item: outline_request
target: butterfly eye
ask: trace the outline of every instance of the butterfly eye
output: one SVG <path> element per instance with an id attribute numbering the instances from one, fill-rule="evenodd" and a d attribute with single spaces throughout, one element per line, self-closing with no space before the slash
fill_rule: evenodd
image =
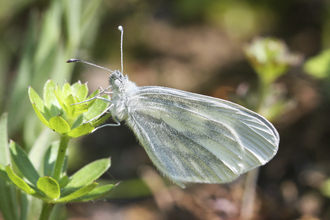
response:
<path id="1" fill-rule="evenodd" d="M 120 86 L 122 83 L 118 78 L 114 80 L 114 83 L 115 87 L 120 87 Z"/>

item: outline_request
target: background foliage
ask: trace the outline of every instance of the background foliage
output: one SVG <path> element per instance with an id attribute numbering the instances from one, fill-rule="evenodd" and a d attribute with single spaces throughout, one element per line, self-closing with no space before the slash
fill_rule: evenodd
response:
<path id="1" fill-rule="evenodd" d="M 261 0 L 254 1 L 226 0 L 185 0 L 155 1 L 137 0 L 115 1 L 59 0 L 40 1 L 4 0 L 0 3 L 0 112 L 8 112 L 9 137 L 29 151 L 39 136 L 39 142 L 54 139 L 54 134 L 38 121 L 29 102 L 27 86 L 32 86 L 40 95 L 45 82 L 50 78 L 61 86 L 66 82 L 87 81 L 91 92 L 99 86 L 106 87 L 109 73 L 81 64 L 69 65 L 64 62 L 70 58 L 81 58 L 112 69 L 120 69 L 119 32 L 116 26 L 121 25 L 125 28 L 124 41 L 124 72 L 140 86 L 149 85 L 161 85 L 233 100 L 254 109 L 258 99 L 260 73 L 252 68 L 242 49 L 256 37 L 269 36 L 283 39 L 290 49 L 304 57 L 297 66 L 290 68 L 273 83 L 268 93 L 277 94 L 287 106 L 279 108 L 273 121 L 281 136 L 280 150 L 273 160 L 260 169 L 252 219 L 327 219 L 330 215 L 329 199 L 330 191 L 329 177 L 330 169 L 329 139 L 330 133 L 330 101 L 329 97 L 330 59 L 328 48 L 330 44 L 330 18 L 328 1 L 322 0 L 291 1 Z M 112 156 L 112 165 L 105 178 L 115 181 L 124 180 L 103 202 L 66 205 L 67 210 L 60 206 L 55 213 L 62 213 L 63 218 L 76 218 L 81 217 L 96 219 L 101 214 L 118 219 L 236 219 L 240 216 L 244 185 L 244 177 L 229 185 L 218 185 L 196 184 L 189 186 L 187 190 L 180 189 L 160 177 L 131 132 L 124 126 L 116 128 L 104 128 L 82 139 L 77 140 L 70 149 L 69 169 L 73 172 L 91 161 Z M 33 157 L 39 157 L 36 150 Z"/>

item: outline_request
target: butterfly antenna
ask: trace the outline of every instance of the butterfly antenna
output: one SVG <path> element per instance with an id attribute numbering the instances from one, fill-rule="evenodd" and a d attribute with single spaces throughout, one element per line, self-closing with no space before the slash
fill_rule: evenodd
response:
<path id="1" fill-rule="evenodd" d="M 118 29 L 121 33 L 121 40 L 120 45 L 121 59 L 121 72 L 123 75 L 123 36 L 124 30 L 122 26 L 118 26 Z"/>
<path id="2" fill-rule="evenodd" d="M 92 66 L 102 69 L 103 69 L 110 72 L 115 72 L 111 70 L 101 66 L 82 60 L 78 59 L 70 59 L 65 62 L 67 63 L 81 62 Z"/>

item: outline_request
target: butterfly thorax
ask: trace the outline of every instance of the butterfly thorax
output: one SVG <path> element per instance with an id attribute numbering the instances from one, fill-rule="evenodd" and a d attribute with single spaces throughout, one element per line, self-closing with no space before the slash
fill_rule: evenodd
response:
<path id="1" fill-rule="evenodd" d="M 129 80 L 127 75 L 125 76 L 118 70 L 117 70 L 112 73 L 111 74 L 109 78 L 109 82 L 112 87 L 112 92 L 113 92 L 112 96 L 113 106 L 111 109 L 111 113 L 113 118 L 117 118 L 120 121 L 126 120 L 128 116 L 127 107 L 128 97 L 131 97 L 138 89 L 137 85 Z"/>

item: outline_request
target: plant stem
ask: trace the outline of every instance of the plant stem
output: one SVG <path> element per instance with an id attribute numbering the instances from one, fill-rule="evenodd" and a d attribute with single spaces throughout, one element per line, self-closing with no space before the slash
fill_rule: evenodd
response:
<path id="1" fill-rule="evenodd" d="M 256 109 L 254 109 L 254 111 L 260 114 L 261 114 L 261 112 L 262 108 L 265 103 L 266 98 L 269 91 L 270 86 L 271 85 L 265 82 L 261 79 L 260 78 L 259 87 L 259 98 L 258 103 Z"/>
<path id="2" fill-rule="evenodd" d="M 55 205 L 50 203 L 44 202 L 43 201 L 42 209 L 39 219 L 40 220 L 48 220 L 49 218 L 51 213 L 54 206 Z"/>
<path id="3" fill-rule="evenodd" d="M 255 168 L 246 174 L 244 191 L 242 200 L 241 209 L 241 214 L 240 218 L 243 220 L 248 220 L 252 219 L 253 215 L 254 207 L 254 202 L 255 198 L 257 181 L 259 172 L 259 168 Z M 260 79 L 259 86 L 259 93 L 260 95 L 258 104 L 256 109 L 254 110 L 258 113 L 261 114 L 263 109 L 262 108 L 265 103 L 267 95 L 268 91 L 269 93 L 270 84 L 266 83 L 264 80 Z M 264 74 L 268 74 L 266 73 L 261 73 Z"/>
<path id="4" fill-rule="evenodd" d="M 61 173 L 65 158 L 68 145 L 68 143 L 70 139 L 70 137 L 65 135 L 61 135 L 60 143 L 59 146 L 58 153 L 55 164 L 52 176 L 58 183 L 60 180 Z"/>
<path id="5" fill-rule="evenodd" d="M 241 209 L 241 214 L 240 218 L 243 220 L 248 220 L 252 219 L 253 215 L 254 208 L 254 204 L 256 189 L 257 181 L 259 172 L 259 168 L 255 168 L 247 173 L 245 180 L 244 194 L 243 195 Z"/>

